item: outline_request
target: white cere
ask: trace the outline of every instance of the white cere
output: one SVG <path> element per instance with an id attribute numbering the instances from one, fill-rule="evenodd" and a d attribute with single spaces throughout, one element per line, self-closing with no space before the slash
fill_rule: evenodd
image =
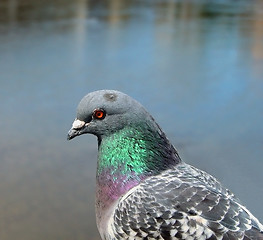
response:
<path id="1" fill-rule="evenodd" d="M 78 129 L 82 128 L 85 124 L 85 122 L 78 119 L 75 119 L 72 125 L 73 130 L 74 129 Z"/>

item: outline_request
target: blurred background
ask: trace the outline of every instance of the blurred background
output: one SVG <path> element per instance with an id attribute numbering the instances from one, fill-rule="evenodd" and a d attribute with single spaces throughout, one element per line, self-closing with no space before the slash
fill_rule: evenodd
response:
<path id="1" fill-rule="evenodd" d="M 231 189 L 258 218 L 263 222 L 263 173 L 263 27 L 263 0 L 198 0 L 192 1 L 178 0 L 1 0 L 0 5 L 0 187 L 0 240 L 73 240 L 100 240 L 95 223 L 94 196 L 97 142 L 94 136 L 82 136 L 67 143 L 66 135 L 75 117 L 76 107 L 80 99 L 88 92 L 100 89 L 115 89 L 125 92 L 138 100 L 150 111 L 179 151 L 185 161 L 214 175 L 227 187 Z"/>

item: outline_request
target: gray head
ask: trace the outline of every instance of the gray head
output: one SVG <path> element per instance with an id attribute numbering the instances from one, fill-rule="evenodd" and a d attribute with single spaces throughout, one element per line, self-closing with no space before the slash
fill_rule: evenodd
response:
<path id="1" fill-rule="evenodd" d="M 110 142 L 111 146 L 117 146 L 118 150 L 118 154 L 126 156 L 135 151 L 137 155 L 143 155 L 141 156 L 136 156 L 147 165 L 147 171 L 151 173 L 160 171 L 176 164 L 181 161 L 176 149 L 174 148 L 158 125 L 149 113 L 144 109 L 142 105 L 135 100 L 124 93 L 112 90 L 101 90 L 99 91 L 91 92 L 81 100 L 77 108 L 77 117 L 73 123 L 72 127 L 68 133 L 68 140 L 83 134 L 90 133 L 97 136 L 99 145 L 101 148 L 103 142 L 106 144 Z M 124 140 L 130 139 L 129 143 L 136 143 L 134 144 L 127 144 L 127 146 L 122 146 L 123 143 L 116 144 L 120 138 L 117 137 L 116 133 L 120 133 Z M 116 139 L 115 145 L 111 142 Z M 106 137 L 109 141 L 103 141 Z M 119 160 L 128 160 L 120 158 Z M 135 149 L 140 145 L 139 149 Z"/>
<path id="2" fill-rule="evenodd" d="M 125 94 L 121 92 L 113 90 L 99 90 L 88 94 L 81 100 L 77 108 L 77 117 L 73 123 L 72 127 L 68 134 L 68 140 L 82 134 L 89 133 L 93 134 L 99 137 L 115 132 L 121 129 L 130 124 L 136 124 L 136 121 L 144 120 L 145 121 L 149 120 L 152 121 L 152 118 L 142 106 L 142 105 L 132 98 Z"/>

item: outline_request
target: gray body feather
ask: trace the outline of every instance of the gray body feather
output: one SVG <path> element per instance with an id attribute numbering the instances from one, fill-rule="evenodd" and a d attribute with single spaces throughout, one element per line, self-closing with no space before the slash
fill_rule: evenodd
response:
<path id="1" fill-rule="evenodd" d="M 223 187 L 215 178 L 203 171 L 197 169 L 189 165 L 182 163 L 175 168 L 164 172 L 160 175 L 150 177 L 126 194 L 118 203 L 113 212 L 108 224 L 108 228 L 104 236 L 106 240 L 121 239 L 156 239 L 173 240 L 180 239 L 191 240 L 210 239 L 235 240 L 239 239 L 250 240 L 263 240 L 262 226 L 231 192 Z"/>

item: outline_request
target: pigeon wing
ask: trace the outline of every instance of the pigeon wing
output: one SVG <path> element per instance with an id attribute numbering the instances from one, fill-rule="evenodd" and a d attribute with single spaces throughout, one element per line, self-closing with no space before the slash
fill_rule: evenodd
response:
<path id="1" fill-rule="evenodd" d="M 142 182 L 141 184 L 128 192 L 119 202 L 110 221 L 110 230 L 111 239 L 163 239 L 167 240 L 184 239 L 221 239 L 225 240 L 230 239 L 263 240 L 263 234 L 260 230 L 261 226 L 257 219 L 253 217 L 251 213 L 234 198 L 234 195 L 224 188 L 221 185 L 216 179 L 204 172 L 194 168 L 186 164 L 184 164 L 178 168 L 164 172 L 160 175 L 151 177 Z"/>

